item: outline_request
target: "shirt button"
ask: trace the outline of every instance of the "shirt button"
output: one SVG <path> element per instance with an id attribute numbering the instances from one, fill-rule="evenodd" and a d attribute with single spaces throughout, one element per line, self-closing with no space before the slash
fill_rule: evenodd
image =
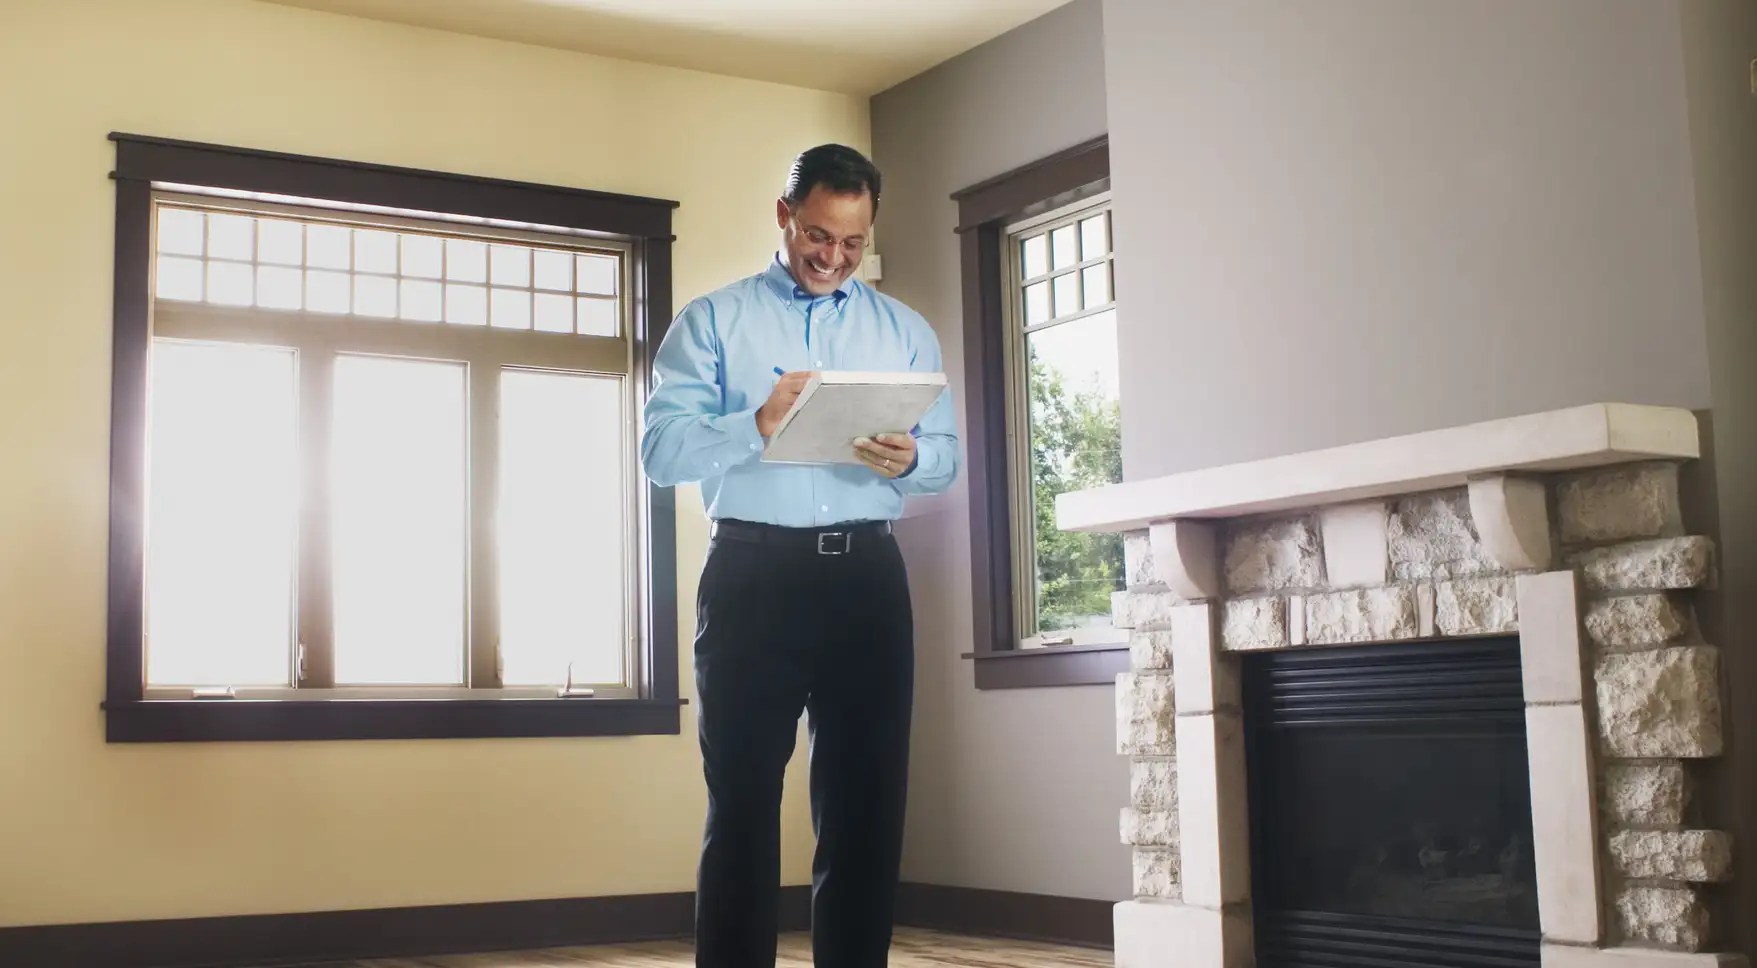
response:
<path id="1" fill-rule="evenodd" d="M 822 367 L 824 364 L 822 360 L 818 360 L 816 363 L 817 366 Z"/>
<path id="2" fill-rule="evenodd" d="M 756 451 L 760 449 L 760 445 L 754 443 L 750 445 L 750 451 Z"/>
<path id="3" fill-rule="evenodd" d="M 829 509 L 827 505 L 825 505 L 820 507 L 820 511 L 828 513 Z"/>
<path id="4" fill-rule="evenodd" d="M 720 462 L 714 461 L 712 465 L 715 469 L 719 469 L 721 466 Z"/>

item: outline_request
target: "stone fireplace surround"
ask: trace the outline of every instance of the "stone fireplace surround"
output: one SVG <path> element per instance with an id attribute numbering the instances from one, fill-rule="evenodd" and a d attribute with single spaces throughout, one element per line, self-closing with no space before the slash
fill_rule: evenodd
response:
<path id="1" fill-rule="evenodd" d="M 1245 968 L 1254 964 L 1249 823 L 1238 667 L 1240 652 L 1514 634 L 1520 636 L 1543 968 L 1748 968 L 1742 955 L 1714 953 L 1715 929 L 1705 894 L 1732 877 L 1730 834 L 1699 826 L 1690 801 L 1692 763 L 1720 755 L 1722 745 L 1718 650 L 1697 631 L 1690 593 L 1714 583 L 1713 544 L 1683 531 L 1677 468 L 1699 456 L 1696 420 L 1688 411 L 1608 403 L 1123 484 L 1062 496 L 1057 523 L 1066 530 L 1127 532 L 1128 590 L 1114 597 L 1115 622 L 1131 631 L 1131 671 L 1117 680 L 1118 752 L 1131 758 L 1131 804 L 1122 815 L 1122 839 L 1133 848 L 1134 900 L 1117 905 L 1115 919 L 1117 968 Z"/>

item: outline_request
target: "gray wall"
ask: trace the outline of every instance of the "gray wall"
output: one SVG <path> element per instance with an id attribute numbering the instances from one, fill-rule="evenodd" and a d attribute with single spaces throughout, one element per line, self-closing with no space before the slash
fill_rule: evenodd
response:
<path id="1" fill-rule="evenodd" d="M 905 878 L 916 882 L 1116 900 L 1129 894 L 1129 854 L 1118 842 L 1118 812 L 1127 800 L 1127 763 L 1115 754 L 1111 689 L 1100 687 L 978 693 L 969 662 L 958 657 L 972 649 L 968 495 L 962 483 L 942 501 L 920 503 L 898 529 L 911 569 L 918 633 L 917 709 Z M 873 98 L 873 152 L 888 181 L 875 239 L 886 270 L 881 288 L 921 311 L 937 328 L 956 392 L 963 374 L 959 257 L 953 192 L 1106 132 L 1101 9 L 1099 0 L 1078 0 Z"/>
<path id="2" fill-rule="evenodd" d="M 1134 478 L 1599 400 L 1704 407 L 1710 400 L 1678 9 L 1673 0 L 1326 0 L 1105 0 L 1105 29 L 1116 224 L 1125 474 Z"/>
<path id="3" fill-rule="evenodd" d="M 1757 700 L 1757 653 L 1749 646 L 1757 623 L 1757 464 L 1757 98 L 1748 87 L 1749 64 L 1757 55 L 1757 5 L 1747 0 L 1687 0 L 1683 5 L 1683 35 L 1712 390 L 1715 487 L 1719 496 L 1720 589 L 1703 604 L 1703 626 L 1709 640 L 1721 645 L 1726 714 L 1730 728 L 1726 762 L 1719 765 L 1708 792 L 1715 821 L 1733 822 L 1736 850 L 1734 893 L 1722 899 L 1719 920 L 1734 932 L 1731 940 L 1744 952 L 1757 952 L 1757 868 Z"/>

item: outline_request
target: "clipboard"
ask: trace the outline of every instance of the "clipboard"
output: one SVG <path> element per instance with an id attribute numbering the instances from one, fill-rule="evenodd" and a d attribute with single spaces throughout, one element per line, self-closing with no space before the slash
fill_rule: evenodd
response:
<path id="1" fill-rule="evenodd" d="M 789 464 L 861 464 L 853 449 L 854 439 L 888 433 L 909 433 L 948 387 L 945 373 L 829 371 L 816 374 L 806 385 L 764 448 L 762 462 Z"/>

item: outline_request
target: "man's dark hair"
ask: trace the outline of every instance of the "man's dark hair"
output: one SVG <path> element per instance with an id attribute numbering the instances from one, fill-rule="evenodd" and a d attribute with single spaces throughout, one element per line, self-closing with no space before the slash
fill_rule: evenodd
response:
<path id="1" fill-rule="evenodd" d="M 839 144 L 826 144 L 808 149 L 797 156 L 790 169 L 782 197 L 790 207 L 797 208 L 816 186 L 820 185 L 837 194 L 870 193 L 875 217 L 881 193 L 881 175 L 877 167 L 858 150 Z"/>

